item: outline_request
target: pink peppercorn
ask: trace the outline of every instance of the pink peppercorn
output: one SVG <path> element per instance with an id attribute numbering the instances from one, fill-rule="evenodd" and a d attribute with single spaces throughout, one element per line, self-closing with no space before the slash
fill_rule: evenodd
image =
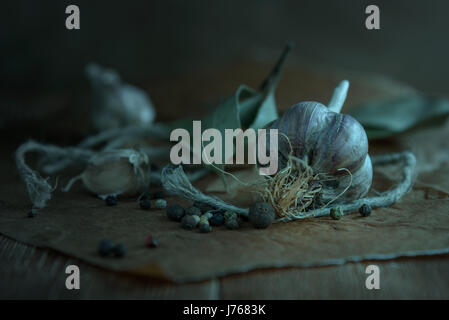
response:
<path id="1" fill-rule="evenodd" d="M 150 237 L 149 235 L 146 241 L 146 246 L 150 248 L 156 248 L 158 245 L 158 241 L 154 238 L 153 237 L 151 234 Z"/>

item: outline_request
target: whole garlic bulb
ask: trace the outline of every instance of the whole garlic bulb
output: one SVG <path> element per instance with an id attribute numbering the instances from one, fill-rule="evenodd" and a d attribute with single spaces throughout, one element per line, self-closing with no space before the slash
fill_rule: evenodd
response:
<path id="1" fill-rule="evenodd" d="M 290 153 L 290 144 L 292 149 L 292 155 L 305 161 L 313 170 L 314 174 L 324 174 L 327 178 L 322 184 L 322 191 L 320 195 L 320 200 L 325 203 L 338 197 L 337 203 L 361 198 L 367 193 L 371 185 L 373 174 L 371 160 L 368 154 L 368 140 L 364 129 L 360 123 L 352 117 L 340 113 L 345 99 L 349 84 L 347 81 L 343 81 L 336 89 L 328 107 L 318 102 L 302 102 L 293 106 L 278 119 L 266 126 L 267 129 L 278 129 L 279 133 L 278 141 L 279 153 L 279 168 L 284 167 Z M 287 141 L 283 135 L 287 136 L 290 142 Z"/>
<path id="2" fill-rule="evenodd" d="M 93 193 L 103 198 L 109 195 L 117 195 L 130 196 L 134 195 L 149 184 L 149 161 L 147 155 L 141 152 L 130 149 L 121 149 L 119 150 L 110 150 L 101 152 L 93 157 L 89 162 L 85 170 L 80 176 L 86 188 Z"/>

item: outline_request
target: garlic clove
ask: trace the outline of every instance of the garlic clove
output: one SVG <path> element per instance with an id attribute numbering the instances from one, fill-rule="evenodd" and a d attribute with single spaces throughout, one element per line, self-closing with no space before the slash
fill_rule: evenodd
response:
<path id="1" fill-rule="evenodd" d="M 131 196 L 136 194 L 149 184 L 149 162 L 146 154 L 130 149 L 124 149 L 122 150 L 112 150 L 101 152 L 91 159 L 81 176 L 81 178 L 86 188 L 91 192 L 101 197 L 109 195 L 114 195 Z"/>

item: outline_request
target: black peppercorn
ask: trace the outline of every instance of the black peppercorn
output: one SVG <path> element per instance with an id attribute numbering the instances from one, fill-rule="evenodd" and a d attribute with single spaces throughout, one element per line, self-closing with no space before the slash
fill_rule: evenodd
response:
<path id="1" fill-rule="evenodd" d="M 117 205 L 117 198 L 114 196 L 107 196 L 107 198 L 105 200 L 107 206 L 113 206 Z"/>
<path id="2" fill-rule="evenodd" d="M 141 201 L 140 199 L 139 205 L 140 203 L 140 208 L 144 210 L 147 210 L 151 208 L 151 201 L 148 199 L 142 199 Z"/>
<path id="3" fill-rule="evenodd" d="M 104 239 L 100 241 L 98 248 L 98 253 L 102 256 L 107 256 L 111 254 L 114 248 L 114 244 L 112 240 L 106 239 Z"/>
<path id="4" fill-rule="evenodd" d="M 223 213 L 219 212 L 220 213 L 215 213 L 209 220 L 210 225 L 213 226 L 220 226 L 224 224 L 225 220 Z"/>
<path id="5" fill-rule="evenodd" d="M 115 257 L 120 258 L 126 255 L 127 251 L 127 246 L 122 243 L 118 243 L 112 250 L 113 253 Z"/>
<path id="6" fill-rule="evenodd" d="M 192 206 L 186 209 L 186 215 L 192 215 L 201 216 L 202 212 L 198 207 Z"/>
<path id="7" fill-rule="evenodd" d="M 367 205 L 368 204 L 363 204 L 359 209 L 359 214 L 360 212 L 361 216 L 366 217 L 370 215 L 372 210 L 371 211 L 371 206 Z"/>
<path id="8" fill-rule="evenodd" d="M 273 207 L 269 204 L 265 202 L 259 202 L 252 205 L 249 210 L 249 220 L 255 228 L 259 228 L 260 229 L 269 227 L 272 223 L 275 217 L 275 213 Z"/>
<path id="9" fill-rule="evenodd" d="M 176 221 L 180 221 L 185 214 L 185 210 L 181 206 L 177 204 L 173 204 L 173 205 L 168 206 L 166 210 L 167 217 L 171 220 Z"/>

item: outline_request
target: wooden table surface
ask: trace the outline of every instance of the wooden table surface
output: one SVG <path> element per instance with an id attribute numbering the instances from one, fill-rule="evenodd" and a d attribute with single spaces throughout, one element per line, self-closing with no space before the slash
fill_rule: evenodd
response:
<path id="1" fill-rule="evenodd" d="M 449 299 L 449 255 L 420 258 L 406 258 L 380 262 L 372 262 L 350 263 L 340 266 L 317 268 L 295 268 L 259 270 L 239 275 L 214 279 L 202 282 L 178 285 L 171 283 L 107 271 L 48 250 L 35 248 L 1 236 L 0 241 L 0 299 L 7 299 Z M 80 269 L 80 290 L 67 290 L 65 286 L 65 267 L 72 264 L 77 265 Z M 365 268 L 372 263 L 380 267 L 380 290 L 368 290 L 365 286 L 366 277 Z"/>

